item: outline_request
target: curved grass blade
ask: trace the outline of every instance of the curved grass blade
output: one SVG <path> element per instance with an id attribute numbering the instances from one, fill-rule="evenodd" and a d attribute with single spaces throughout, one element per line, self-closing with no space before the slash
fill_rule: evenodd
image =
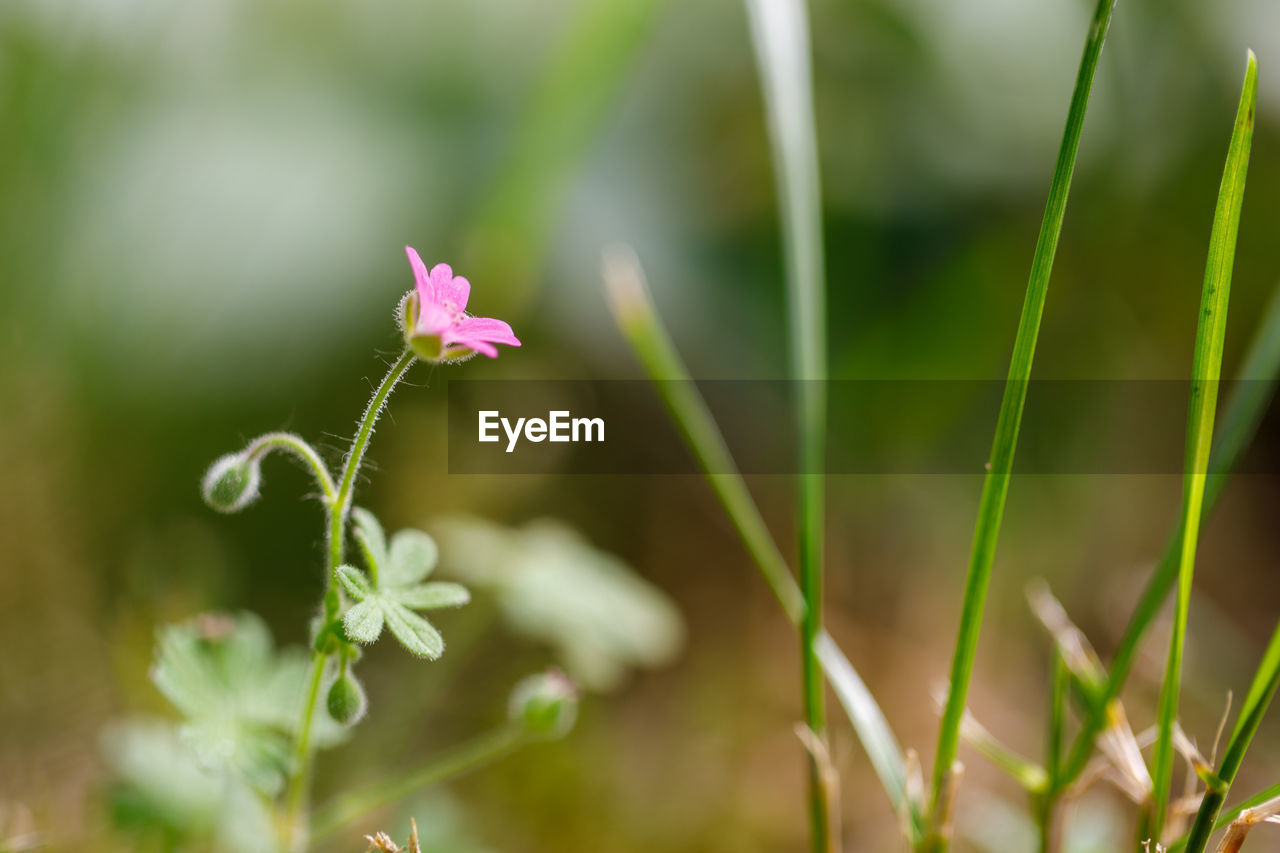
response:
<path id="1" fill-rule="evenodd" d="M 604 252 L 604 279 L 615 318 L 702 468 L 706 478 L 790 622 L 799 629 L 805 608 L 804 598 L 736 466 L 719 429 L 656 312 L 637 258 L 628 247 L 614 246 Z M 814 648 L 896 812 L 902 810 L 907 774 L 905 758 L 885 716 L 846 657 L 827 633 L 822 631 Z M 911 832 L 919 833 L 922 824 L 918 806 L 913 805 L 909 812 Z"/>
<path id="2" fill-rule="evenodd" d="M 1257 86 L 1256 60 L 1251 50 L 1248 55 L 1245 77 L 1214 216 L 1197 330 L 1188 420 L 1177 593 L 1172 636 L 1159 707 L 1158 735 L 1154 757 L 1154 803 L 1149 837 L 1158 840 L 1167 814 L 1174 757 L 1174 727 L 1178 711 L 1182 661 L 1195 560 L 1209 461 L 1227 318 L 1232 271 L 1253 131 Z"/>
<path id="3" fill-rule="evenodd" d="M 918 841 L 924 829 L 919 805 L 907 795 L 908 773 L 903 752 L 883 713 L 859 675 L 831 637 L 824 630 L 816 641 L 816 651 L 830 684 L 853 726 L 883 787 L 888 794 L 894 813 L 905 816 L 911 843 Z"/>
<path id="4" fill-rule="evenodd" d="M 962 722 L 988 588 L 1044 304 L 1064 215 L 1094 74 L 1110 22 L 1114 0 L 1099 0 L 1084 48 L 1034 256 L 986 476 L 982 491 L 950 680 L 950 687 L 940 726 L 930 801 L 931 837 L 926 841 L 925 850 L 945 851 L 948 843 L 941 831 L 939 808 L 957 753 Z"/>
<path id="5" fill-rule="evenodd" d="M 804 598 L 737 468 L 717 424 L 656 312 L 640 263 L 631 248 L 613 245 L 604 252 L 603 275 L 610 306 L 618 327 L 625 336 L 703 470 L 705 476 L 760 571 L 790 621 L 799 628 L 805 611 Z"/>

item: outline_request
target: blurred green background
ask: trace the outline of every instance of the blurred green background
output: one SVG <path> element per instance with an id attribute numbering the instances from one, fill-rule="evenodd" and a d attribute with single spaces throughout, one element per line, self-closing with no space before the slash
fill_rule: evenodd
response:
<path id="1" fill-rule="evenodd" d="M 56 848 L 130 849 L 129 837 L 111 832 L 99 738 L 108 720 L 169 710 L 146 677 L 155 625 L 214 608 L 262 612 L 281 642 L 299 642 L 320 589 L 320 514 L 300 470 L 269 462 L 264 501 L 241 517 L 215 518 L 196 493 L 204 466 L 259 432 L 283 427 L 316 439 L 335 457 L 396 342 L 391 310 L 411 282 L 403 244 L 471 278 L 473 312 L 510 320 L 525 347 L 456 368 L 470 378 L 633 378 L 639 373 L 608 317 L 598 275 L 601 246 L 623 239 L 644 259 L 660 307 L 697 377 L 778 378 L 786 374 L 780 246 L 762 109 L 742 5 L 731 0 L 494 0 L 366 3 L 269 0 L 5 0 L 0 18 L 0 805 L 28 810 Z M 603 851 L 802 850 L 804 763 L 791 727 L 799 715 L 796 641 L 698 478 L 446 475 L 442 376 L 421 367 L 379 431 L 361 500 L 397 528 L 460 509 L 507 523 L 554 515 L 626 560 L 675 599 L 689 630 L 679 659 L 588 700 L 569 740 L 537 746 L 432 795 L 412 812 L 467 829 L 448 849 Z M 1003 375 L 1091 2 L 1080 0 L 817 0 L 811 7 L 829 275 L 832 375 L 848 378 L 995 378 Z M 1239 247 L 1226 360 L 1232 370 L 1278 278 L 1275 231 L 1280 205 L 1280 8 L 1264 0 L 1121 0 L 1100 68 L 1038 350 L 1037 377 L 1183 378 L 1189 369 L 1208 230 L 1247 45 L 1259 53 L 1262 98 Z M 971 703 L 976 715 L 1016 748 L 1039 755 L 1049 646 L 1022 599 L 1027 579 L 1044 576 L 1105 656 L 1172 522 L 1181 490 L 1177 477 L 1019 477 L 1012 488 Z M 829 526 L 830 628 L 876 693 L 904 744 L 931 755 L 936 721 L 930 691 L 946 674 L 980 481 L 956 477 L 833 477 Z M 435 752 L 501 718 L 510 683 L 550 660 L 546 650 L 490 630 L 428 668 L 387 644 L 363 665 L 374 711 L 352 745 L 320 757 L 318 796 Z M 1243 689 L 1279 608 L 1274 477 L 1239 477 L 1206 531 L 1193 606 L 1184 726 L 1207 744 L 1229 689 Z M 897 850 L 895 822 L 849 729 L 834 727 L 849 850 Z M 969 849 L 1016 849 L 1018 791 L 967 752 L 961 830 Z M 1129 691 L 1135 728 L 1150 724 L 1166 632 L 1158 628 Z M 1265 722 L 1237 791 L 1280 779 L 1280 719 Z M 782 477 L 751 480 L 776 532 L 788 538 L 793 483 Z M 1104 791 L 1084 805 L 1100 838 L 1125 838 L 1126 807 Z M 466 609 L 437 620 L 446 636 L 480 634 Z M 333 850 L 356 850 L 368 825 L 335 840 Z"/>

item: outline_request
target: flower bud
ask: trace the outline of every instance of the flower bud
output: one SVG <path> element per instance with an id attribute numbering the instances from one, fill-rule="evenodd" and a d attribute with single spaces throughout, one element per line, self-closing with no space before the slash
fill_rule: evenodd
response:
<path id="1" fill-rule="evenodd" d="M 578 694 L 576 685 L 560 671 L 552 669 L 544 673 L 527 677 L 515 685 L 510 698 L 509 713 L 512 720 L 522 723 L 527 733 L 537 737 L 552 739 L 563 737 L 572 729 L 577 716 Z"/>
<path id="2" fill-rule="evenodd" d="M 345 671 L 331 686 L 327 695 L 327 707 L 333 719 L 343 725 L 352 725 L 362 719 L 367 709 L 367 699 L 363 688 L 357 679 Z"/>
<path id="3" fill-rule="evenodd" d="M 218 458 L 208 470 L 202 481 L 201 491 L 204 501 L 217 512 L 232 513 L 240 511 L 255 501 L 259 495 L 261 473 L 258 461 L 242 453 L 231 453 Z"/>

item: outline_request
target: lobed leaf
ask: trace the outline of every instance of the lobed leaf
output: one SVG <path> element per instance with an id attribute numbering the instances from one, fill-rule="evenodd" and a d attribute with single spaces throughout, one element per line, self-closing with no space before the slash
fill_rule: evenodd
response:
<path id="1" fill-rule="evenodd" d="M 429 575 L 434 569 L 438 561 L 438 548 L 434 540 L 427 534 L 421 531 L 409 529 L 397 532 L 391 539 L 389 561 L 382 567 L 383 575 L 380 582 L 383 587 L 406 586 L 416 583 Z"/>
<path id="2" fill-rule="evenodd" d="M 337 576 L 344 589 L 358 602 L 363 601 L 374 594 L 374 589 L 366 575 L 358 569 L 348 565 L 344 565 L 337 568 Z"/>
<path id="3" fill-rule="evenodd" d="M 439 657 L 444 651 L 444 644 L 442 636 L 427 620 L 401 605 L 394 602 L 382 600 L 382 606 L 387 626 L 406 649 L 417 656 L 433 660 Z"/>
<path id="4" fill-rule="evenodd" d="M 470 591 L 460 584 L 448 582 L 434 582 L 406 588 L 389 590 L 386 594 L 389 599 L 406 607 L 415 610 L 437 609 L 462 606 L 470 602 Z"/>
<path id="5" fill-rule="evenodd" d="M 343 626 L 349 639 L 365 645 L 375 642 L 381 634 L 384 622 L 383 603 L 375 596 L 362 601 L 349 608 L 343 616 Z"/>

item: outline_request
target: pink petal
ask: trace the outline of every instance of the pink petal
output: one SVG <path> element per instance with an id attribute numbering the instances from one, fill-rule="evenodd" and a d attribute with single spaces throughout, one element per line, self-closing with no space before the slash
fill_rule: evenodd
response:
<path id="1" fill-rule="evenodd" d="M 454 322 L 454 314 L 435 302 L 423 299 L 420 302 L 415 329 L 416 334 L 431 335 L 440 335 L 452 329 Z"/>
<path id="2" fill-rule="evenodd" d="M 414 274 L 415 282 L 415 287 L 418 293 L 420 302 L 433 301 L 429 289 L 429 275 L 425 266 L 417 251 L 410 246 L 406 246 L 405 249 Z"/>
<path id="3" fill-rule="evenodd" d="M 444 306 L 455 312 L 459 313 L 464 312 L 469 299 L 470 287 L 468 279 L 461 277 L 454 277 L 440 292 Z"/>
<path id="4" fill-rule="evenodd" d="M 490 358 L 495 358 L 499 355 L 497 349 L 491 344 L 481 340 L 473 340 L 451 339 L 448 342 L 451 344 L 464 346 Z"/>
<path id="5" fill-rule="evenodd" d="M 520 342 L 515 336 L 509 324 L 498 319 L 475 317 L 467 317 L 455 323 L 450 333 L 456 336 L 505 344 L 513 346 L 521 346 Z"/>
<path id="6" fill-rule="evenodd" d="M 451 282 L 453 277 L 450 265 L 442 263 L 431 268 L 430 275 L 430 285 L 433 302 L 443 303 L 448 286 Z"/>

